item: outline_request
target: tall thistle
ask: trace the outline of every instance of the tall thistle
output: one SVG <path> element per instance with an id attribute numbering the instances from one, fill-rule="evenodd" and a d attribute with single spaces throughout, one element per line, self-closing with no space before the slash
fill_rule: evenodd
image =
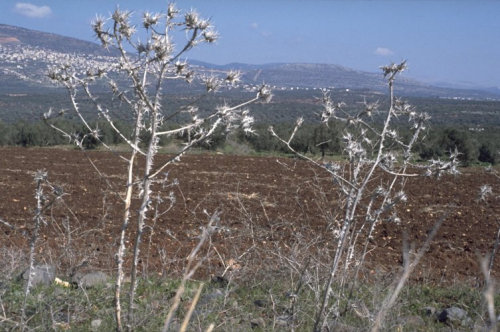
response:
<path id="1" fill-rule="evenodd" d="M 88 136 L 100 141 L 99 129 L 92 126 L 80 109 L 77 99 L 81 95 L 91 101 L 98 116 L 104 119 L 131 149 L 130 156 L 119 156 L 127 162 L 127 178 L 122 195 L 123 203 L 122 224 L 116 258 L 117 268 L 115 295 L 115 316 L 118 330 L 134 328 L 134 308 L 141 241 L 146 222 L 154 214 L 152 201 L 153 183 L 163 181 L 157 176 L 194 146 L 208 139 L 222 126 L 229 130 L 239 126 L 247 132 L 252 132 L 251 125 L 253 120 L 245 106 L 259 100 L 270 101 L 271 93 L 267 86 L 261 86 L 254 98 L 240 104 L 219 106 L 207 115 L 201 114 L 193 104 L 174 110 L 165 102 L 163 92 L 167 81 L 182 80 L 190 83 L 195 81 L 204 84 L 207 94 L 236 83 L 240 73 L 232 71 L 225 76 L 197 76 L 182 57 L 191 49 L 201 44 L 212 44 L 219 38 L 210 21 L 203 18 L 194 10 L 183 13 L 170 3 L 166 13 L 144 13 L 140 28 L 131 23 L 132 13 L 117 8 L 109 18 L 97 17 L 91 25 L 96 37 L 105 48 L 118 51 L 120 56 L 115 64 L 106 68 L 89 68 L 84 76 L 79 74 L 68 65 L 50 70 L 49 77 L 66 87 L 74 112 L 89 132 L 81 137 L 65 132 L 51 121 L 57 114 L 50 112 L 43 116 L 47 123 L 81 147 Z M 118 130 L 113 115 L 124 111 L 109 109 L 93 92 L 92 83 L 102 80 L 106 81 L 113 98 L 120 100 L 123 105 L 127 106 L 134 123 L 133 132 L 128 136 Z M 187 143 L 182 147 L 164 164 L 156 164 L 160 138 L 178 135 L 187 132 Z M 124 263 L 128 252 L 132 252 L 131 283 L 128 293 L 128 307 L 125 325 L 123 319 L 121 298 L 124 276 Z M 131 217 L 131 200 L 136 190 L 140 200 L 140 207 L 137 214 L 135 238 L 132 248 L 128 248 L 126 241 Z M 180 113 L 189 115 L 189 120 L 176 129 L 162 130 L 163 126 Z M 141 175 L 137 175 L 134 167 L 138 154 L 145 157 L 144 169 Z M 174 36 L 177 31 L 184 31 L 188 40 L 179 46 L 174 43 Z M 143 39 L 146 35 L 146 41 L 135 41 L 139 28 Z M 149 137 L 145 142 L 141 142 L 141 137 Z"/>
<path id="2" fill-rule="evenodd" d="M 346 163 L 332 162 L 319 162 L 293 149 L 292 142 L 304 121 L 300 118 L 288 138 L 280 137 L 271 126 L 270 133 L 297 155 L 329 173 L 343 198 L 335 208 L 343 217 L 337 228 L 333 230 L 332 235 L 336 243 L 335 251 L 331 259 L 315 318 L 314 331 L 320 331 L 326 325 L 329 315 L 339 312 L 342 287 L 334 295 L 333 284 L 337 280 L 341 286 L 346 283 L 349 266 L 354 266 L 354 286 L 361 267 L 366 257 L 368 242 L 378 224 L 383 221 L 396 222 L 400 221 L 395 208 L 400 202 L 406 201 L 407 197 L 404 191 L 405 178 L 424 175 L 439 176 L 445 172 L 457 172 L 457 153 L 452 153 L 448 161 L 434 161 L 424 166 L 412 164 L 412 151 L 416 142 L 423 132 L 430 117 L 425 113 L 419 113 L 410 105 L 394 96 L 394 83 L 397 76 L 407 68 L 406 61 L 381 67 L 383 74 L 387 81 L 389 92 L 389 108 L 380 111 L 378 103 L 365 103 L 364 108 L 357 112 L 347 112 L 344 102 L 334 102 L 328 90 L 323 90 L 322 102 L 323 108 L 320 119 L 326 125 L 333 121 L 342 123 L 344 127 L 342 135 L 343 141 L 343 149 L 347 159 Z M 398 134 L 394 124 L 394 119 L 408 118 L 411 135 L 405 139 Z M 373 189 L 368 186 L 379 172 L 387 174 L 387 179 Z M 374 114 L 383 119 L 382 126 L 374 124 Z M 359 246 L 358 241 L 362 238 L 366 239 L 364 245 Z M 339 270 L 341 265 L 344 266 L 342 275 Z M 417 172 L 410 173 L 410 169 Z"/>

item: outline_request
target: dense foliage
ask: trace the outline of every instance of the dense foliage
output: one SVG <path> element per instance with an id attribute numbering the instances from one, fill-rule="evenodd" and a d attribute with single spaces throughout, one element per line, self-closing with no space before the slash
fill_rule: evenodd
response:
<path id="1" fill-rule="evenodd" d="M 471 128 L 460 126 L 447 127 L 443 126 L 434 126 L 428 130 L 425 138 L 416 148 L 417 158 L 424 160 L 444 158 L 456 148 L 460 154 L 459 158 L 465 167 L 478 162 L 496 164 L 500 161 L 500 131 L 498 127 L 476 128 Z M 303 130 L 298 133 L 292 144 L 295 150 L 304 153 L 324 156 L 338 156 L 342 154 L 341 144 L 342 142 L 343 124 L 333 123 L 328 127 L 313 123 L 304 124 Z M 68 140 L 49 128 L 42 122 L 31 122 L 19 121 L 13 124 L 7 124 L 0 121 L 0 145 L 13 145 L 26 147 L 63 145 L 68 144 Z M 227 134 L 222 128 L 213 139 L 198 146 L 199 148 L 213 151 L 224 148 L 226 144 L 236 144 L 240 146 L 246 146 L 251 150 L 260 153 L 288 153 L 287 148 L 274 139 L 268 130 L 269 124 L 260 123 L 255 125 L 255 135 L 248 136 L 241 132 Z M 121 140 L 105 121 L 97 121 L 102 141 L 107 144 L 120 144 Z M 83 137 L 88 131 L 75 121 L 61 121 L 57 124 L 77 137 Z M 175 138 L 161 138 L 160 145 L 165 146 L 171 143 L 181 143 L 187 141 L 187 132 Z M 273 126 L 277 133 L 289 132 L 294 124 L 280 123 Z M 83 142 L 85 148 L 90 149 L 97 148 L 101 143 L 89 136 Z M 125 132 L 131 131 L 131 124 L 119 121 L 118 126 Z M 405 136 L 405 129 L 401 125 L 400 134 Z M 147 142 L 149 138 L 145 135 L 142 139 L 143 143 Z"/>

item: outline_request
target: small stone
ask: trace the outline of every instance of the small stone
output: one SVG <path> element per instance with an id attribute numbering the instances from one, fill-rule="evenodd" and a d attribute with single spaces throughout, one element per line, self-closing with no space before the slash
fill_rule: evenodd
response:
<path id="1" fill-rule="evenodd" d="M 259 299 L 258 299 L 253 302 L 255 306 L 260 307 L 262 308 L 266 306 L 266 304 L 265 300 Z"/>
<path id="2" fill-rule="evenodd" d="M 468 316 L 468 312 L 463 309 L 456 307 L 445 308 L 441 313 L 439 313 L 437 317 L 438 321 L 442 322 L 443 323 L 447 323 L 458 324 L 464 326 L 471 324 L 471 320 Z"/>
<path id="3" fill-rule="evenodd" d="M 278 316 L 276 319 L 276 325 L 283 326 L 288 326 L 292 321 L 292 317 L 288 315 L 281 315 L 283 316 Z"/>
<path id="4" fill-rule="evenodd" d="M 72 279 L 72 281 L 76 283 L 79 286 L 83 288 L 90 288 L 95 287 L 99 285 L 105 284 L 108 279 L 108 277 L 104 272 L 98 271 L 97 272 L 93 272 L 84 274 L 81 274 L 77 273 Z"/>
<path id="5" fill-rule="evenodd" d="M 91 328 L 94 329 L 98 329 L 102 324 L 102 320 L 100 319 L 96 319 L 91 321 Z"/>
<path id="6" fill-rule="evenodd" d="M 252 329 L 261 328 L 261 329 L 265 328 L 265 322 L 263 318 L 261 317 L 253 319 L 250 321 L 251 327 Z"/>
<path id="7" fill-rule="evenodd" d="M 41 284 L 44 285 L 49 285 L 53 283 L 55 279 L 55 272 L 56 270 L 54 266 L 45 264 L 45 265 L 34 266 L 31 277 L 31 285 L 36 286 Z M 28 280 L 30 271 L 29 267 L 23 274 L 22 276 L 24 280 Z"/>
<path id="8" fill-rule="evenodd" d="M 423 310 L 423 315 L 428 316 L 426 317 L 434 316 L 436 312 L 436 308 L 428 306 L 429 307 L 424 307 Z"/>
<path id="9" fill-rule="evenodd" d="M 211 280 L 212 284 L 214 284 L 215 287 L 224 288 L 226 288 L 229 283 L 229 282 L 226 277 L 220 276 L 213 276 Z"/>

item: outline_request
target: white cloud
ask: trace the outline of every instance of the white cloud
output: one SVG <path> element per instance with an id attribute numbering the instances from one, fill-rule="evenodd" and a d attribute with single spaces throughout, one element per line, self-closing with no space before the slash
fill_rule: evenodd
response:
<path id="1" fill-rule="evenodd" d="M 14 10 L 18 13 L 25 16 L 33 18 L 41 18 L 49 16 L 52 12 L 51 8 L 48 6 L 37 6 L 30 3 L 26 3 L 18 2 L 20 3 L 16 3 L 15 8 Z"/>
<path id="2" fill-rule="evenodd" d="M 265 38 L 269 37 L 273 34 L 271 32 L 261 29 L 259 23 L 255 22 L 254 22 L 250 24 L 250 28 L 261 36 Z"/>
<path id="3" fill-rule="evenodd" d="M 387 48 L 381 47 L 377 47 L 377 48 L 374 52 L 374 54 L 382 56 L 389 56 L 394 54 L 395 53 L 391 50 Z"/>

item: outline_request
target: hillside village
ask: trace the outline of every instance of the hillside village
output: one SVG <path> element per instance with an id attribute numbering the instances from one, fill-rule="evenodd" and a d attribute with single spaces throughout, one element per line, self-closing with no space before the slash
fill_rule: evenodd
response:
<path id="1" fill-rule="evenodd" d="M 61 66 L 65 64 L 70 64 L 78 74 L 85 74 L 86 68 L 103 68 L 112 71 L 116 64 L 116 57 L 99 55 L 76 53 L 64 53 L 23 44 L 15 43 L 4 43 L 0 45 L 0 70 L 4 75 L 13 76 L 19 79 L 40 84 L 52 84 L 47 76 L 48 68 Z"/>

